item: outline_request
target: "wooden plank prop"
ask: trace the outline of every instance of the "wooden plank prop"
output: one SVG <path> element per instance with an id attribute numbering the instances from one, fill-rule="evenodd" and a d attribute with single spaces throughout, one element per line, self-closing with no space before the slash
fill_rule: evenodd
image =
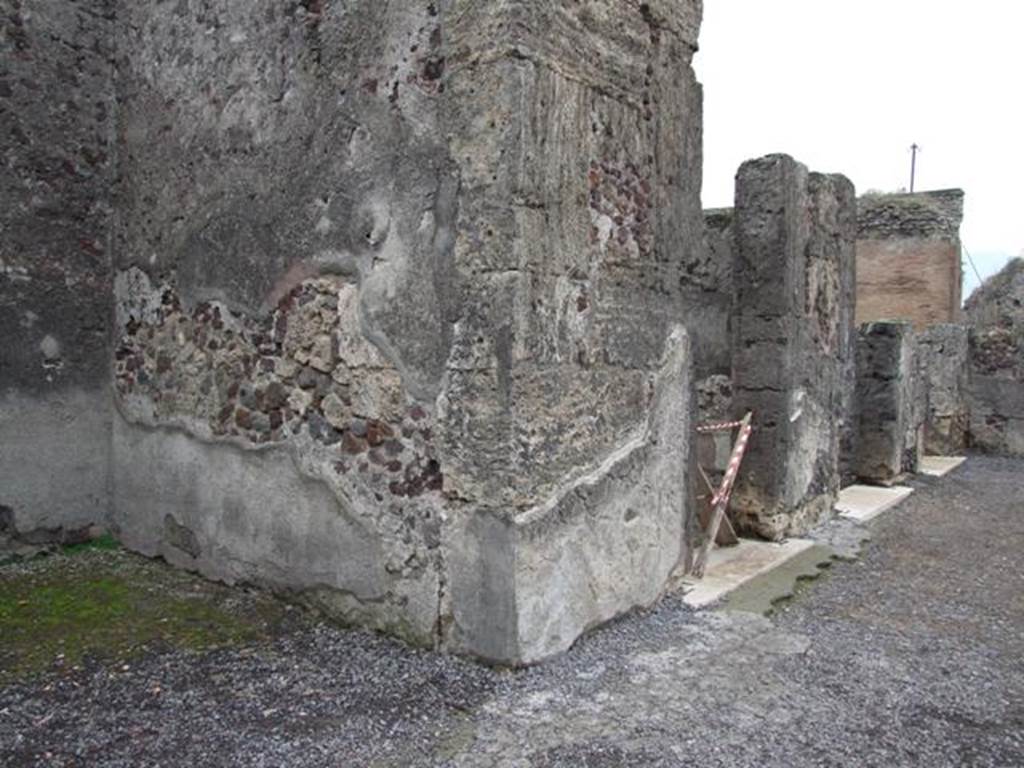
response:
<path id="1" fill-rule="evenodd" d="M 711 498 L 712 513 L 701 548 L 698 552 L 691 573 L 698 578 L 703 577 L 711 547 L 718 537 L 720 527 L 725 519 L 725 513 L 740 465 L 747 446 L 752 429 L 752 413 L 748 413 L 741 421 L 701 426 L 697 428 L 697 432 L 707 432 L 724 431 L 738 428 L 739 430 L 726 472 L 718 489 L 714 490 L 702 468 L 701 472 L 705 481 L 714 492 Z"/>

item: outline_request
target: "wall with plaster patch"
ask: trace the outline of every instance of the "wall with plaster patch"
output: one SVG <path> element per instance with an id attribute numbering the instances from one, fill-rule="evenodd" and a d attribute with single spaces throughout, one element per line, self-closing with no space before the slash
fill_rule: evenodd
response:
<path id="1" fill-rule="evenodd" d="M 117 133 L 122 170 L 115 230 L 114 434 L 114 524 L 129 545 L 217 577 L 300 591 L 343 616 L 424 643 L 518 664 L 563 650 L 587 627 L 657 598 L 674 570 L 685 563 L 691 527 L 688 483 L 691 343 L 680 325 L 697 307 L 691 265 L 701 260 L 700 91 L 690 66 L 699 25 L 699 2 L 560 5 L 524 0 L 491 3 L 227 2 L 217 7 L 186 1 L 125 5 L 118 21 Z"/>

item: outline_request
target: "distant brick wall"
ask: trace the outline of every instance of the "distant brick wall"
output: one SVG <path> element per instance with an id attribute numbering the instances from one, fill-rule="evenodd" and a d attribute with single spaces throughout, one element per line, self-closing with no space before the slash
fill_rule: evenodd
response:
<path id="1" fill-rule="evenodd" d="M 963 193 L 959 189 L 915 194 L 865 196 L 859 199 L 857 258 L 857 307 L 856 320 L 858 324 L 882 319 L 910 321 L 920 331 L 934 324 L 957 322 L 961 319 L 961 272 L 959 228 L 962 217 Z"/>

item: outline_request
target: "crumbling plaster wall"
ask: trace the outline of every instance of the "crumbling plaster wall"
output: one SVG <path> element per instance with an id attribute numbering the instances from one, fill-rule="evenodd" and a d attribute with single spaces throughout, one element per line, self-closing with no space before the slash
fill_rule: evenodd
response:
<path id="1" fill-rule="evenodd" d="M 123 148 L 117 227 L 114 464 L 115 523 L 128 545 L 227 580 L 248 579 L 285 587 L 319 588 L 343 615 L 424 642 L 436 641 L 442 575 L 439 565 L 441 473 L 431 405 L 440 388 L 456 305 L 452 249 L 457 173 L 444 142 L 438 103 L 443 65 L 439 11 L 430 4 L 266 3 L 138 3 L 122 6 L 118 29 L 118 142 Z"/>
<path id="2" fill-rule="evenodd" d="M 109 382 L 111 183 L 114 172 L 112 62 L 112 22 L 114 3 L 107 0 L 28 2 L 24 0 L 0 0 L 3 51 L 0 55 L 0 267 L 0 543 L 74 539 L 94 525 L 105 525 L 109 506 L 110 405 Z"/>
<path id="3" fill-rule="evenodd" d="M 954 189 L 908 194 L 866 195 L 858 199 L 857 283 L 857 325 L 876 320 L 904 320 L 912 322 L 918 332 L 936 323 L 956 323 L 961 321 L 962 276 L 959 231 L 963 213 L 963 191 Z"/>
<path id="4" fill-rule="evenodd" d="M 657 597 L 687 552 L 691 345 L 681 328 L 694 278 L 685 269 L 700 258 L 700 91 L 690 66 L 700 20 L 700 2 L 550 4 L 545 2 L 439 3 L 226 2 L 216 9 L 187 1 L 125 5 L 119 26 L 117 139 L 123 150 L 117 225 L 114 460 L 114 520 L 129 545 L 218 577 L 304 589 L 347 617 L 423 642 L 511 662 L 532 661 L 566 647 L 587 627 Z"/>
<path id="5" fill-rule="evenodd" d="M 970 323 L 968 407 L 970 412 L 969 442 L 972 448 L 986 452 L 1008 455 L 1024 455 L 1024 259 L 1013 259 L 999 274 L 990 278 L 972 294 L 964 307 Z"/>

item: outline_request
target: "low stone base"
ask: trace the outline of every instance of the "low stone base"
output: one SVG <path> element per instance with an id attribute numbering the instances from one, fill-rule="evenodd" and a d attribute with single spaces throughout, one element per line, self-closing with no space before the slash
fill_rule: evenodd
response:
<path id="1" fill-rule="evenodd" d="M 748 499 L 741 500 L 741 511 L 735 513 L 734 522 L 737 532 L 743 535 L 751 535 L 771 541 L 779 541 L 785 538 L 804 534 L 830 514 L 836 498 L 834 494 L 828 493 L 811 498 L 795 509 L 787 507 L 774 513 L 760 508 Z"/>
<path id="2" fill-rule="evenodd" d="M 449 527 L 444 544 L 448 573 L 447 591 L 452 625 L 445 630 L 444 647 L 507 665 L 530 664 L 569 648 L 582 633 L 630 610 L 652 604 L 667 590 L 674 573 L 686 567 L 690 501 L 688 486 L 692 408 L 688 339 L 680 328 L 670 337 L 662 369 L 653 382 L 654 395 L 649 420 L 598 466 L 568 482 L 543 505 L 509 517 L 474 514 Z"/>
<path id="3" fill-rule="evenodd" d="M 570 479 L 545 504 L 516 514 L 449 508 L 435 546 L 408 560 L 400 538 L 389 535 L 386 520 L 369 518 L 365 508 L 350 506 L 288 447 L 248 447 L 225 441 L 207 442 L 181 429 L 155 428 L 114 416 L 114 530 L 127 547 L 229 583 L 254 583 L 293 595 L 348 622 L 379 629 L 418 645 L 451 650 L 507 665 L 531 664 L 568 648 L 582 633 L 619 615 L 658 600 L 688 555 L 690 435 L 692 408 L 689 341 L 680 328 L 668 340 L 661 368 L 650 376 L 651 406 L 647 420 L 601 463 Z"/>
<path id="4" fill-rule="evenodd" d="M 43 397 L 33 397 L 11 393 L 0 397 L 0 537 L 15 543 L 31 545 L 75 543 L 88 537 L 93 526 L 105 526 L 109 515 L 110 394 L 104 390 L 71 389 Z"/>

